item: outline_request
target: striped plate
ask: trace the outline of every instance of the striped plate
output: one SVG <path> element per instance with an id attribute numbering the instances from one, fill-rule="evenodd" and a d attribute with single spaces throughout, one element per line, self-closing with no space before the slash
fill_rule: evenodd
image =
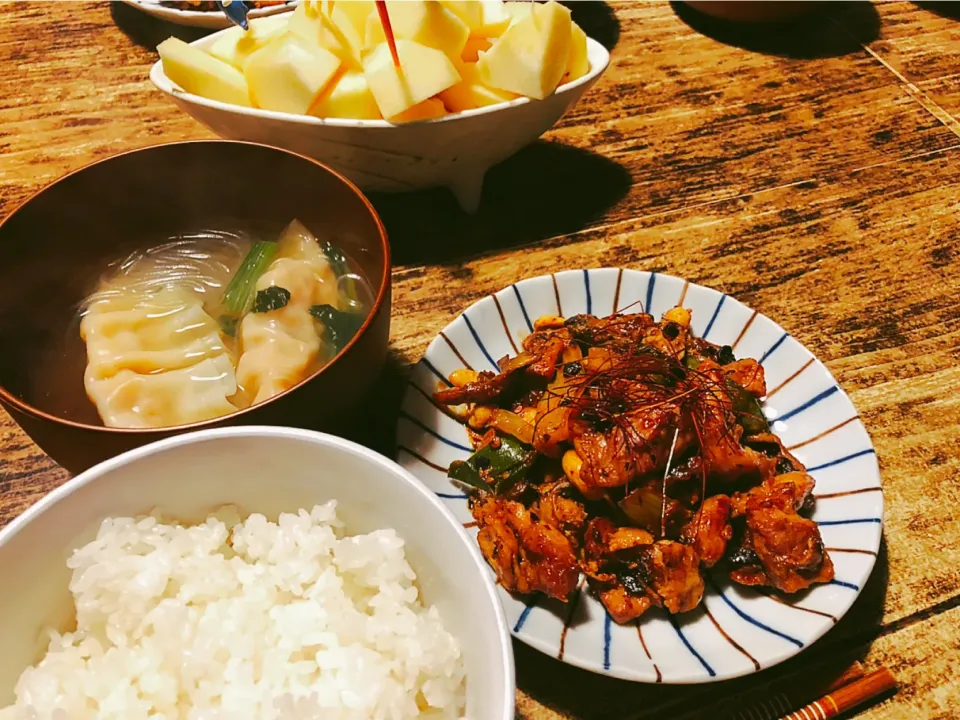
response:
<path id="1" fill-rule="evenodd" d="M 694 612 L 674 617 L 660 611 L 648 611 L 637 624 L 621 626 L 612 622 L 600 603 L 584 590 L 566 606 L 548 601 L 518 599 L 501 590 L 501 596 L 515 636 L 535 648 L 571 664 L 600 673 L 640 682 L 693 683 L 717 681 L 755 672 L 789 658 L 824 635 L 851 606 L 873 569 L 881 538 L 883 501 L 878 466 L 872 443 L 851 402 L 822 363 L 778 325 L 725 294 L 666 275 L 618 269 L 573 270 L 523 281 L 475 303 L 440 333 L 413 372 L 397 423 L 398 461 L 435 491 L 466 526 L 472 519 L 463 493 L 446 478 L 445 467 L 471 453 L 465 428 L 433 406 L 428 395 L 455 369 L 497 370 L 496 359 L 516 354 L 522 338 L 532 330 L 532 321 L 541 315 L 608 314 L 618 311 L 637 312 L 644 308 L 656 317 L 679 303 L 693 311 L 693 330 L 713 343 L 733 345 L 738 356 L 758 358 L 764 366 L 769 389 L 763 408 L 775 431 L 817 480 L 815 515 L 836 567 L 836 580 L 787 600 L 731 584 L 721 573 L 709 578 L 704 602 Z"/>

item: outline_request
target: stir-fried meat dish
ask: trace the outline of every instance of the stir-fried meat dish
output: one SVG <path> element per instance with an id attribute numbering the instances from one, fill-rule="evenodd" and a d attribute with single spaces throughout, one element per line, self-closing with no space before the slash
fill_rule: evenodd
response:
<path id="1" fill-rule="evenodd" d="M 161 4 L 175 9 L 193 11 L 215 11 L 219 9 L 216 3 L 212 0 L 162 0 Z M 287 4 L 290 0 L 244 0 L 247 7 L 251 9 L 255 9 Z"/>
<path id="2" fill-rule="evenodd" d="M 737 359 L 729 346 L 720 347 L 691 335 L 689 311 L 677 306 L 657 322 L 648 314 L 540 318 L 517 356 L 501 359 L 498 373 L 460 370 L 452 374 L 450 387 L 436 391 L 434 399 L 468 424 L 475 452 L 466 460 L 452 463 L 448 475 L 470 489 L 470 507 L 479 529 L 479 547 L 506 590 L 523 594 L 537 593 L 568 601 L 583 575 L 615 621 L 627 623 L 655 606 L 676 614 L 694 609 L 704 596 L 704 572 L 711 568 L 727 573 L 733 582 L 793 593 L 833 578 L 833 564 L 824 549 L 816 523 L 808 518 L 815 481 L 769 429 L 758 400 L 766 394 L 763 368 L 754 359 Z"/>

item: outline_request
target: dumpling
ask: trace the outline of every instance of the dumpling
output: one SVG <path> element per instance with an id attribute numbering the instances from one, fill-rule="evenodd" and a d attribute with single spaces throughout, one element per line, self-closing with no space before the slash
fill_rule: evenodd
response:
<path id="1" fill-rule="evenodd" d="M 176 288 L 167 288 L 155 293 L 124 292 L 121 288 L 107 294 L 89 305 L 80 325 L 81 336 L 86 342 L 89 365 L 96 365 L 97 376 L 109 376 L 125 369 L 145 374 L 192 366 L 206 358 L 215 358 L 227 352 L 217 324 L 204 310 L 200 299 L 191 292 Z"/>
<path id="2" fill-rule="evenodd" d="M 237 409 L 228 400 L 237 390 L 236 377 L 230 355 L 222 339 L 219 326 L 204 310 L 200 298 L 188 291 L 174 287 L 147 294 L 114 286 L 97 295 L 88 307 L 80 325 L 81 338 L 86 342 L 88 361 L 84 379 L 86 392 L 95 405 L 105 425 L 112 427 L 162 427 L 196 422 L 226 415 Z"/>
<path id="3" fill-rule="evenodd" d="M 294 221 L 284 232 L 279 241 L 277 256 L 255 285 L 258 292 L 273 286 L 284 288 L 291 294 L 285 306 L 273 311 L 247 314 L 241 321 L 239 335 L 242 350 L 237 368 L 237 382 L 241 389 L 238 401 L 243 406 L 261 402 L 291 387 L 304 379 L 319 359 L 323 330 L 310 313 L 311 306 L 318 304 L 335 304 L 337 300 L 337 279 L 316 239 L 300 222 Z"/>
<path id="4" fill-rule="evenodd" d="M 215 358 L 203 360 L 195 365 L 153 374 L 140 374 L 125 369 L 112 376 L 99 378 L 88 372 L 85 378 L 87 394 L 95 404 L 105 425 L 109 427 L 146 428 L 180 425 L 212 419 L 235 412 L 237 408 L 226 399 L 235 394 L 237 389 L 234 367 L 226 354 Z"/>

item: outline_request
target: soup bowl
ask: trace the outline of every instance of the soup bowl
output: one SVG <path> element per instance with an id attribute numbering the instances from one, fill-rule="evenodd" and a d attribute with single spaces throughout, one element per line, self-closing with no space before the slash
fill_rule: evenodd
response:
<path id="1" fill-rule="evenodd" d="M 486 720 L 509 720 L 514 717 L 514 678 L 512 644 L 491 574 L 475 545 L 459 523 L 430 490 L 397 464 L 366 448 L 333 436 L 291 428 L 237 427 L 191 433 L 138 448 L 80 474 L 37 503 L 0 532 L 0 633 L 5 651 L 0 655 L 0 709 L 14 701 L 14 687 L 21 672 L 41 659 L 47 646 L 46 628 L 67 630 L 74 621 L 69 585 L 71 574 L 65 563 L 72 550 L 92 541 L 103 518 L 141 516 L 156 510 L 174 522 L 199 523 L 223 505 L 235 505 L 241 517 L 258 512 L 274 522 L 280 512 L 294 512 L 334 499 L 347 536 L 391 528 L 403 539 L 406 558 L 417 576 L 416 584 L 424 604 L 437 606 L 445 628 L 458 640 L 466 677 L 466 716 Z"/>
<path id="2" fill-rule="evenodd" d="M 478 209 L 486 171 L 521 150 L 548 130 L 595 84 L 610 62 L 610 54 L 598 41 L 588 38 L 587 47 L 590 70 L 583 76 L 562 86 L 541 101 L 524 98 L 419 122 L 396 124 L 383 120 L 361 120 L 312 117 L 232 105 L 185 92 L 165 75 L 161 60 L 152 67 L 149 79 L 184 111 L 222 137 L 267 143 L 322 160 L 367 191 L 402 192 L 443 186 L 452 191 L 463 210 L 472 213 Z M 191 43 L 202 49 L 209 49 L 226 30 Z"/>
<path id="3" fill-rule="evenodd" d="M 31 438 L 58 463 L 75 473 L 133 447 L 200 427 L 241 424 L 289 425 L 340 432 L 349 426 L 377 378 L 386 357 L 390 317 L 390 253 L 385 229 L 372 206 L 352 183 L 316 161 L 283 150 L 246 143 L 214 140 L 166 144 L 144 148 L 100 161 L 65 176 L 25 201 L 0 226 L 0 403 Z M 104 428 L 84 389 L 85 349 L 78 330 L 78 307 L 108 265 L 132 251 L 181 233 L 209 229 L 241 230 L 271 240 L 294 218 L 342 247 L 369 282 L 374 299 L 369 315 L 354 337 L 333 360 L 295 386 L 266 401 L 211 421 L 153 429 Z"/>

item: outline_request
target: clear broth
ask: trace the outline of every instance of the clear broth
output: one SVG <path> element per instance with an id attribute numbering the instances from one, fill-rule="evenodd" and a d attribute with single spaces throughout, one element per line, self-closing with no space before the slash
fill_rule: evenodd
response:
<path id="1" fill-rule="evenodd" d="M 209 313 L 219 304 L 225 285 L 241 265 L 254 241 L 260 237 L 233 230 L 213 232 L 202 230 L 195 233 L 186 233 L 147 245 L 110 263 L 104 271 L 91 281 L 87 295 L 82 303 L 57 327 L 52 327 L 40 352 L 36 354 L 37 365 L 31 373 L 31 403 L 61 418 L 90 425 L 104 426 L 97 408 L 85 392 L 84 377 L 88 362 L 86 344 L 80 334 L 80 323 L 89 303 L 99 292 L 105 280 L 118 275 L 137 257 L 147 258 L 173 243 L 188 244 L 189 239 L 202 239 L 208 250 L 218 237 L 224 240 L 224 252 L 209 259 L 219 267 L 202 277 L 185 273 L 183 267 L 168 267 L 164 277 L 160 273 L 144 278 L 143 287 L 157 287 L 177 281 L 185 281 L 191 292 L 201 298 L 205 310 Z M 360 312 L 366 317 L 372 307 L 374 299 L 369 283 L 352 257 L 344 253 L 348 273 L 338 278 L 338 288 L 347 277 L 354 279 L 360 307 L 340 307 Z M 336 356 L 322 349 L 301 380 L 311 376 Z M 235 340 L 222 332 L 221 336 L 230 351 L 235 369 L 238 354 Z M 263 234 L 264 239 L 276 239 L 275 236 Z"/>

